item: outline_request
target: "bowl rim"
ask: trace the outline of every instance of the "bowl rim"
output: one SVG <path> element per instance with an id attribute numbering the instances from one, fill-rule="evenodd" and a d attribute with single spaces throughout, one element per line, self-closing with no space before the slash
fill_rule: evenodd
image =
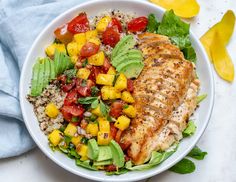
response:
<path id="1" fill-rule="evenodd" d="M 165 171 L 174 165 L 186 156 L 199 140 L 206 128 L 209 123 L 210 118 L 213 110 L 215 93 L 215 85 L 214 78 L 212 70 L 209 59 L 203 46 L 198 38 L 194 34 L 190 27 L 190 37 L 195 41 L 203 55 L 207 69 L 209 73 L 210 77 L 210 89 L 211 91 L 209 96 L 210 98 L 210 106 L 209 104 L 210 109 L 206 116 L 206 122 L 204 122 L 201 130 L 200 130 L 198 135 L 193 142 L 189 144 L 187 149 L 180 155 L 175 158 L 170 164 L 165 166 L 160 170 L 156 170 L 151 173 L 145 174 L 144 172 L 141 176 L 137 175 L 132 177 L 131 181 L 142 180 L 153 176 L 161 173 Z M 60 19 L 69 14 L 80 7 L 90 5 L 96 3 L 104 3 L 111 0 L 90 0 L 90 1 L 79 4 L 73 7 L 68 9 L 59 15 L 50 22 L 48 24 L 40 33 L 35 40 L 31 46 L 28 52 L 23 65 L 20 78 L 19 91 L 20 105 L 24 121 L 26 120 L 27 111 L 25 109 L 24 104 L 25 96 L 23 91 L 24 85 L 23 86 L 24 81 L 23 79 L 27 69 L 27 62 L 29 62 L 30 55 L 34 48 L 40 41 L 41 38 L 49 27 Z M 28 125 L 28 122 L 25 122 L 26 127 L 31 136 L 35 142 L 42 152 L 58 165 L 63 168 L 72 173 L 88 179 L 95 180 L 105 181 L 109 181 L 108 177 L 106 179 L 98 177 L 95 175 L 91 175 L 84 173 L 79 170 L 75 170 L 68 166 L 64 164 L 53 155 L 48 152 L 46 148 L 42 145 L 41 141 L 36 137 L 31 129 L 30 125 Z M 146 6 L 151 6 L 162 13 L 164 13 L 165 9 L 146 1 L 121 0 L 114 0 L 112 1 L 120 2 L 124 3 L 133 1 L 135 3 L 140 4 Z M 113 177 L 112 181 L 123 181 L 118 178 L 114 179 Z"/>

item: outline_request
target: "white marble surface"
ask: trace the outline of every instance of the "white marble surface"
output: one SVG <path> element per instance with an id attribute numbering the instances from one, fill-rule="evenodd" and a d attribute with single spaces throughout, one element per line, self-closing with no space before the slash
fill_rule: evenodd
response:
<path id="1" fill-rule="evenodd" d="M 197 167 L 194 173 L 186 175 L 181 175 L 170 172 L 165 172 L 152 178 L 150 181 L 167 182 L 181 182 L 185 181 L 196 182 L 236 182 L 236 111 L 235 107 L 236 99 L 236 83 L 230 84 L 222 80 L 214 73 L 216 86 L 215 105 L 211 119 L 207 129 L 198 144 L 202 149 L 206 150 L 208 154 L 204 161 L 195 161 Z M 9 182 L 22 181 L 39 182 L 66 182 L 64 181 L 77 182 L 79 181 L 84 182 L 89 181 L 74 175 L 64 170 L 55 164 L 49 159 L 38 149 L 35 149 L 21 156 L 2 160 L 0 160 L 0 181 Z M 200 37 L 209 27 L 217 22 L 222 16 L 225 11 L 232 8 L 236 14 L 236 0 L 197 0 L 201 6 L 201 11 L 197 18 L 190 21 L 192 24 L 192 28 L 195 34 Z M 228 47 L 229 52 L 236 66 L 236 30 Z"/>

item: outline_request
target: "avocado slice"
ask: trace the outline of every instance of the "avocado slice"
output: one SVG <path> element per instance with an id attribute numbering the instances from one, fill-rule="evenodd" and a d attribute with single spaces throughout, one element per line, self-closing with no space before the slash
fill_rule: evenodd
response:
<path id="1" fill-rule="evenodd" d="M 59 69 L 60 70 L 59 68 L 60 64 L 60 54 L 56 49 L 55 51 L 54 57 L 55 71 L 55 72 L 56 77 L 59 73 Z"/>
<path id="2" fill-rule="evenodd" d="M 113 59 L 112 64 L 112 65 L 116 67 L 121 63 L 126 62 L 130 59 L 137 59 L 142 60 L 143 58 L 141 51 L 136 49 L 130 49 L 132 50 L 128 50 L 128 51 L 118 55 Z"/>
<path id="3" fill-rule="evenodd" d="M 39 60 L 39 71 L 38 80 L 37 84 L 38 82 L 37 87 L 37 92 L 39 96 L 41 94 L 43 89 L 44 79 L 45 65 L 42 63 L 40 62 L 43 60 Z"/>
<path id="4" fill-rule="evenodd" d="M 99 152 L 98 157 L 96 161 L 98 161 L 98 162 L 107 160 L 112 159 L 112 155 L 111 148 L 108 146 L 99 146 Z"/>
<path id="5" fill-rule="evenodd" d="M 33 67 L 32 73 L 33 75 L 32 74 L 31 87 L 31 96 L 38 96 L 39 94 L 37 91 L 38 80 L 39 72 L 39 64 L 40 63 L 36 62 Z"/>
<path id="6" fill-rule="evenodd" d="M 48 84 L 50 80 L 50 63 L 48 58 L 46 58 L 45 57 L 43 65 L 44 63 L 45 67 L 44 65 L 45 69 L 44 76 L 43 88 L 45 88 Z"/>
<path id="7" fill-rule="evenodd" d="M 129 35 L 125 36 L 119 41 L 115 47 L 112 52 L 112 57 L 111 55 L 112 60 L 119 54 L 123 52 L 125 52 L 130 49 L 134 47 L 136 43 L 136 42 L 133 35 Z"/>
<path id="8" fill-rule="evenodd" d="M 129 60 L 125 61 L 127 62 L 123 62 L 116 67 L 116 70 L 119 72 L 125 67 L 128 65 L 132 64 L 130 63 L 135 63 L 139 64 L 142 63 L 142 60 L 136 59 L 131 59 Z"/>
<path id="9" fill-rule="evenodd" d="M 121 70 L 118 72 L 123 73 L 124 73 L 127 78 L 137 78 L 141 72 L 144 66 L 144 63 L 139 61 L 135 62 L 137 61 L 132 61 L 130 62 L 123 67 L 119 69 Z"/>
<path id="10" fill-rule="evenodd" d="M 55 67 L 55 61 L 50 60 L 49 63 L 50 61 L 50 81 L 56 78 Z"/>
<path id="11" fill-rule="evenodd" d="M 111 160 L 99 161 L 94 161 L 93 165 L 96 166 L 100 166 L 109 165 L 113 163 L 114 162 L 110 159 Z"/>
<path id="12" fill-rule="evenodd" d="M 99 148 L 97 143 L 95 139 L 90 139 L 88 142 L 88 154 L 87 155 L 90 159 L 95 160 L 97 159 L 99 152 Z"/>
<path id="13" fill-rule="evenodd" d="M 112 140 L 109 145 L 111 149 L 112 153 L 113 160 L 113 164 L 117 166 L 118 167 L 123 167 L 125 163 L 124 153 L 123 152 L 119 144 L 113 140 Z"/>

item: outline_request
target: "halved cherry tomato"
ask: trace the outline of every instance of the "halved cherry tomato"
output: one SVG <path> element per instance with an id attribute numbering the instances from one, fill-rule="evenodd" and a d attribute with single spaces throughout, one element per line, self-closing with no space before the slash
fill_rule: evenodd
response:
<path id="1" fill-rule="evenodd" d="M 115 46 L 119 41 L 120 40 L 120 36 L 117 26 L 113 26 L 115 27 L 107 27 L 107 29 L 103 32 L 102 37 L 103 43 L 106 45 L 110 45 L 111 47 L 115 47 Z"/>
<path id="2" fill-rule="evenodd" d="M 127 90 L 132 93 L 134 90 L 133 80 L 129 79 L 128 78 L 127 85 Z"/>
<path id="3" fill-rule="evenodd" d="M 67 106 L 77 103 L 78 95 L 77 90 L 73 89 L 75 90 L 72 90 L 68 93 L 67 94 L 65 99 L 64 100 L 64 105 Z"/>
<path id="4" fill-rule="evenodd" d="M 130 23 L 129 21 L 127 25 L 128 31 L 132 32 L 136 32 L 145 30 L 147 26 L 148 22 L 148 19 L 145 17 L 140 17 L 136 18 L 130 21 Z"/>
<path id="5" fill-rule="evenodd" d="M 105 73 L 107 73 L 107 72 L 111 66 L 111 64 L 109 60 L 107 59 L 109 58 L 105 58 L 104 62 L 103 67 L 102 67 Z"/>
<path id="6" fill-rule="evenodd" d="M 86 96 L 90 96 L 91 94 L 91 87 L 95 85 L 93 81 L 91 80 L 87 80 L 86 82 L 86 86 L 81 86 L 83 85 L 77 86 L 77 90 L 80 95 L 85 97 Z"/>
<path id="7" fill-rule="evenodd" d="M 120 21 L 116 18 L 112 18 L 111 22 L 109 23 L 108 27 L 112 27 L 117 26 L 119 32 L 121 33 L 122 31 L 122 26 Z"/>
<path id="8" fill-rule="evenodd" d="M 122 112 L 124 104 L 122 101 L 116 101 L 112 103 L 110 109 L 110 116 L 117 118 L 118 117 L 122 114 Z"/>
<path id="9" fill-rule="evenodd" d="M 89 79 L 93 81 L 95 81 L 98 74 L 103 73 L 105 72 L 100 68 L 102 67 L 93 66 L 91 69 L 91 74 L 89 75 Z"/>
<path id="10" fill-rule="evenodd" d="M 116 171 L 117 171 L 117 167 L 113 164 L 105 166 L 105 171 L 109 172 Z"/>
<path id="11" fill-rule="evenodd" d="M 97 53 L 99 49 L 100 46 L 95 44 L 91 42 L 87 42 L 81 49 L 80 52 L 80 56 L 84 58 L 87 57 L 89 57 Z"/>
<path id="12" fill-rule="evenodd" d="M 73 38 L 73 34 L 67 30 L 68 26 L 68 24 L 66 24 L 61 27 L 57 28 L 54 32 L 55 37 L 62 42 L 62 43 L 67 44 L 72 41 Z"/>
<path id="13" fill-rule="evenodd" d="M 78 105 L 73 105 L 71 106 L 63 106 L 61 109 L 61 113 L 62 111 L 63 116 L 66 120 L 71 121 L 72 116 L 82 117 L 84 112 L 84 108 L 80 105 L 76 106 Z"/>
<path id="14" fill-rule="evenodd" d="M 112 122 L 110 125 L 110 132 L 112 139 L 115 139 L 117 133 L 117 129 Z"/>
<path id="15" fill-rule="evenodd" d="M 91 28 L 89 28 L 89 23 L 86 13 L 80 13 L 78 16 L 73 19 L 68 23 L 68 28 L 67 26 L 68 31 L 69 31 L 74 34 L 78 33 L 82 33 L 87 31 Z"/>
<path id="16" fill-rule="evenodd" d="M 62 85 L 62 87 L 61 87 L 64 92 L 68 92 L 72 89 L 73 89 L 76 84 L 76 79 L 72 79 L 70 83 L 68 84 Z"/>

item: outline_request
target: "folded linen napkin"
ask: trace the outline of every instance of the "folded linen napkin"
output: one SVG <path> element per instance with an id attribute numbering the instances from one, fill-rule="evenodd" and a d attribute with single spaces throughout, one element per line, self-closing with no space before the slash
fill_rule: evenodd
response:
<path id="1" fill-rule="evenodd" d="M 69 0 L 65 1 L 53 0 L 0 0 L 0 147 L 0 158 L 4 158 L 19 155 L 33 148 L 35 145 L 28 133 L 25 127 L 21 113 L 18 96 L 18 91 L 20 72 L 25 58 L 28 51 L 36 37 L 45 26 L 52 20 L 61 13 L 74 6 L 86 1 L 82 0 Z"/>

